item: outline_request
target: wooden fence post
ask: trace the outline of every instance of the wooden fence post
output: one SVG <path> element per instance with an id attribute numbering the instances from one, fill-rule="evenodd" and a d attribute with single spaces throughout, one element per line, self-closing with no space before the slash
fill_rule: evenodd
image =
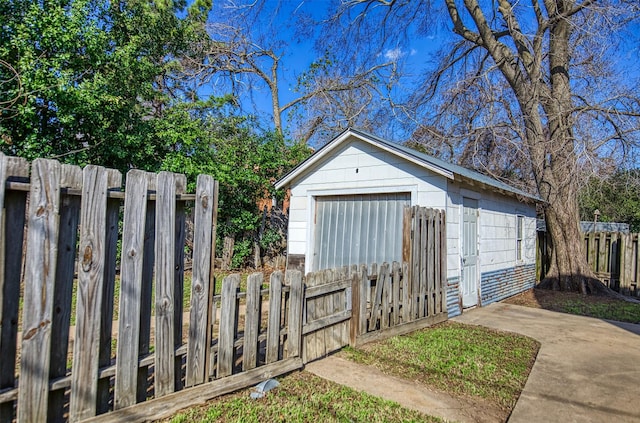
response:
<path id="1" fill-rule="evenodd" d="M 403 209 L 402 246 L 402 262 L 411 262 L 412 240 L 412 208 L 409 206 L 405 206 Z"/>
<path id="2" fill-rule="evenodd" d="M 15 366 L 16 362 L 20 285 L 20 278 L 23 260 L 22 253 L 26 200 L 26 193 L 18 191 L 6 191 L 7 182 L 12 178 L 28 178 L 29 166 L 25 159 L 6 156 L 0 152 L 0 322 L 0 358 L 0 390 L 15 387 Z M 0 404 L 0 423 L 12 422 L 14 412 L 12 403 Z"/>
<path id="3" fill-rule="evenodd" d="M 176 175 L 168 172 L 160 172 L 158 176 L 156 200 L 155 269 L 156 278 L 155 293 L 155 357 L 154 392 L 156 398 L 174 392 L 175 382 L 175 339 L 176 331 L 174 326 L 176 322 L 174 313 L 181 313 L 181 308 L 175 309 L 176 284 L 175 277 L 176 256 L 175 252 L 176 238 Z"/>
<path id="4" fill-rule="evenodd" d="M 294 270 L 287 270 L 285 276 L 285 283 L 290 287 L 289 309 L 288 322 L 287 345 L 287 358 L 300 357 L 300 353 L 302 336 L 302 316 L 304 296 L 304 288 L 302 280 L 302 272 Z"/>
<path id="5" fill-rule="evenodd" d="M 53 304 L 59 228 L 61 164 L 53 160 L 37 159 L 32 164 L 31 186 L 29 203 L 26 262 L 24 288 L 24 295 L 20 382 L 18 398 L 18 421 L 27 422 L 46 422 L 49 394 L 49 384 L 51 341 L 51 322 L 53 318 Z"/>
<path id="6" fill-rule="evenodd" d="M 194 223 L 194 238 L 193 265 L 191 295 L 190 326 L 190 335 L 188 344 L 186 376 L 186 386 L 190 387 L 205 382 L 208 376 L 208 362 L 210 358 L 210 336 L 211 326 L 215 317 L 210 315 L 210 298 L 211 244 L 212 246 L 214 208 L 216 201 L 215 182 L 211 176 L 199 175 L 197 181 Z"/>
<path id="7" fill-rule="evenodd" d="M 144 240 L 148 189 L 148 179 L 145 171 L 132 170 L 127 173 L 126 180 L 126 190 L 124 210 L 123 236 L 121 262 L 121 276 L 116 371 L 115 386 L 114 409 L 125 408 L 136 403 L 137 395 L 140 325 L 140 316 L 142 309 L 142 295 Z"/>
<path id="8" fill-rule="evenodd" d="M 237 295 L 240 283 L 240 274 L 233 274 L 224 278 L 222 283 L 221 306 L 221 318 L 219 328 L 218 350 L 217 371 L 217 378 L 229 376 L 233 373 L 234 359 L 234 346 L 238 321 L 238 302 Z"/>

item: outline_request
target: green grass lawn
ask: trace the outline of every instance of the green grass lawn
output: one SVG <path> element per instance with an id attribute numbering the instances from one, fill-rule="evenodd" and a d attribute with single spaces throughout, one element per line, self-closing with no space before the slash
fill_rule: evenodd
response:
<path id="1" fill-rule="evenodd" d="M 250 389 L 221 397 L 202 407 L 192 408 L 174 416 L 168 421 L 172 423 L 207 422 L 320 422 L 443 422 L 440 419 L 422 414 L 416 411 L 404 408 L 393 402 L 384 400 L 328 381 L 303 371 L 294 373 L 279 379 L 281 385 L 267 393 L 266 397 L 256 400 L 250 398 Z"/>
<path id="2" fill-rule="evenodd" d="M 366 345 L 359 349 L 348 348 L 340 352 L 342 356 L 363 364 L 374 366 L 386 373 L 455 395 L 483 399 L 504 410 L 512 409 L 526 381 L 539 347 L 537 341 L 517 334 L 500 332 L 480 327 L 446 322 L 413 333 Z M 394 421 L 433 422 L 442 420 L 406 409 L 394 403 L 332 383 L 305 372 L 297 372 L 280 379 L 281 385 L 259 400 L 250 399 L 248 390 L 217 398 L 205 406 L 194 408 L 176 415 L 169 422 L 176 423 L 198 421 L 242 422 L 275 421 L 298 422 L 387 422 Z"/>
<path id="3" fill-rule="evenodd" d="M 539 349 L 539 343 L 531 338 L 512 333 L 501 332 L 478 326 L 473 326 L 452 322 L 445 322 L 428 328 L 405 335 L 366 345 L 359 349 L 347 348 L 341 354 L 350 359 L 363 364 L 374 366 L 385 373 L 404 378 L 455 395 L 478 397 L 486 399 L 504 409 L 513 408 L 526 381 Z"/>
<path id="4" fill-rule="evenodd" d="M 612 320 L 631 323 L 640 323 L 640 303 L 626 301 L 622 299 L 603 296 L 585 295 L 578 293 L 550 291 L 552 290 L 532 289 L 504 301 L 508 303 L 532 307 L 608 320 Z"/>

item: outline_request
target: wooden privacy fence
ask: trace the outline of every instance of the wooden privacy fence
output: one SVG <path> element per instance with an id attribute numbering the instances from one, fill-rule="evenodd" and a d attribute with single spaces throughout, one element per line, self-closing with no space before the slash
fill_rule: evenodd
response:
<path id="1" fill-rule="evenodd" d="M 303 332 L 303 360 L 307 362 L 349 345 L 356 346 L 373 340 L 405 333 L 443 321 L 448 318 L 446 303 L 446 246 L 445 215 L 443 211 L 414 207 L 406 210 L 407 222 L 405 231 L 409 239 L 409 262 L 366 266 L 354 266 L 322 271 L 307 275 L 304 303 Z"/>
<path id="2" fill-rule="evenodd" d="M 640 263 L 639 233 L 605 232 L 589 232 L 583 234 L 584 238 L 583 247 L 589 264 L 600 280 L 611 288 L 625 295 L 640 296 L 638 285 L 640 274 L 639 261 Z M 538 268 L 540 269 L 539 278 L 542 279 L 549 266 L 550 254 L 548 241 L 544 232 L 538 232 Z"/>
<path id="3" fill-rule="evenodd" d="M 336 269 L 307 275 L 305 284 L 299 271 L 273 272 L 267 282 L 261 272 L 249 276 L 245 285 L 237 274 L 225 277 L 218 292 L 213 274 L 218 185 L 209 175 L 198 176 L 195 194 L 186 193 L 186 176 L 167 172 L 156 174 L 133 170 L 127 173 L 124 190 L 120 172 L 96 166 L 80 168 L 38 158 L 30 166 L 25 160 L 0 154 L 0 422 L 114 421 L 159 419 L 187 406 L 302 367 L 303 363 L 350 344 L 406 332 L 446 319 L 444 213 L 418 208 L 406 211 L 411 221 L 404 226 L 411 239 L 408 262 Z M 192 278 L 184 277 L 185 233 L 188 216 L 193 216 Z"/>
<path id="4" fill-rule="evenodd" d="M 269 291 L 261 291 L 262 277 L 255 276 L 249 279 L 247 293 L 238 294 L 239 276 L 224 281 L 221 295 L 214 296 L 215 283 L 212 272 L 217 206 L 217 183 L 210 176 L 199 175 L 195 194 L 185 194 L 186 177 L 166 172 L 155 174 L 134 170 L 127 173 L 125 191 L 121 190 L 121 173 L 97 166 L 77 167 L 37 158 L 30 167 L 24 159 L 0 156 L 0 405 L 0 422 L 78 421 L 113 410 L 122 410 L 150 398 L 169 398 L 173 392 L 194 387 L 215 379 L 221 386 L 205 389 L 208 393 L 235 389 L 268 375 L 280 374 L 300 367 L 300 319 L 302 303 L 302 279 L 300 273 L 288 273 L 283 286 L 281 273 L 273 273 Z M 189 312 L 183 317 L 186 202 L 191 202 L 194 227 L 193 258 Z M 260 306 L 268 293 L 269 325 L 261 325 Z M 121 248 L 120 277 L 116 276 L 117 248 Z M 247 303 L 240 313 L 239 300 Z M 122 238 L 117 234 L 122 223 Z"/>

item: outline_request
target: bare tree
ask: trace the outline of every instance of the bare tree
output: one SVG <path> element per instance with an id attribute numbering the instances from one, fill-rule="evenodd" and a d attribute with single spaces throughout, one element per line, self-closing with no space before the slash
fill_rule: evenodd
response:
<path id="1" fill-rule="evenodd" d="M 24 90 L 22 86 L 21 78 L 17 70 L 7 61 L 0 59 L 0 123 L 2 119 L 8 119 L 17 113 L 15 107 L 21 100 L 24 101 Z"/>
<path id="2" fill-rule="evenodd" d="M 383 104 L 389 101 L 389 86 L 380 84 L 381 80 L 392 80 L 397 67 L 393 60 L 373 63 L 359 63 L 355 60 L 343 60 L 332 54 L 327 53 L 298 78 L 296 89 L 302 95 L 289 104 L 294 112 L 290 117 L 296 124 L 297 138 L 308 143 L 312 139 L 319 141 L 311 144 L 319 144 L 332 138 L 336 134 L 350 127 L 355 127 L 373 132 L 377 127 L 389 124 L 388 106 L 383 113 Z"/>
<path id="3" fill-rule="evenodd" d="M 446 22 L 457 38 L 442 55 L 437 70 L 424 78 L 424 84 L 412 99 L 414 108 L 428 103 L 430 112 L 415 115 L 416 120 L 430 122 L 445 134 L 452 134 L 464 143 L 474 143 L 473 147 L 466 146 L 463 151 L 484 151 L 483 142 L 496 140 L 517 150 L 526 160 L 526 166 L 519 171 L 523 179 L 531 174 L 537 194 L 544 200 L 544 214 L 553 245 L 551 268 L 541 286 L 556 289 L 593 293 L 607 291 L 589 267 L 582 251 L 577 199 L 581 171 L 597 168 L 601 158 L 614 156 L 621 163 L 638 147 L 640 99 L 634 85 L 623 77 L 617 47 L 624 42 L 623 30 L 640 16 L 640 8 L 636 1 L 559 0 L 497 1 L 463 0 L 421 1 L 371 0 L 346 0 L 343 4 L 355 26 L 384 24 L 387 37 L 406 31 L 409 25 L 419 25 L 424 29 Z M 380 20 L 373 23 L 372 16 L 378 16 Z"/>
<path id="4" fill-rule="evenodd" d="M 221 94 L 232 93 L 238 99 L 251 98 L 255 110 L 255 100 L 264 92 L 270 98 L 271 109 L 270 114 L 275 129 L 282 135 L 285 126 L 284 119 L 287 114 L 295 109 L 297 127 L 294 132 L 299 142 L 306 142 L 334 116 L 334 121 L 355 119 L 362 110 L 346 109 L 352 105 L 347 101 L 336 100 L 351 97 L 364 99 L 376 96 L 380 72 L 392 67 L 391 63 L 377 63 L 368 67 L 349 67 L 329 65 L 331 53 L 325 52 L 320 54 L 307 71 L 299 75 L 296 82 L 283 81 L 283 69 L 287 64 L 286 53 L 290 43 L 295 41 L 282 38 L 280 25 L 288 19 L 293 27 L 296 23 L 292 16 L 282 16 L 281 2 L 254 1 L 250 3 L 234 2 L 223 3 L 217 10 L 217 20 L 209 23 L 208 30 L 209 37 L 193 47 L 192 54 L 183 58 L 182 81 L 193 86 L 191 93 L 208 91 Z M 282 89 L 295 85 L 295 97 L 282 103 Z M 332 114 L 318 112 L 328 103 L 343 110 Z M 315 108 L 316 112 L 309 114 L 299 111 Z M 286 33 L 290 36 L 295 30 L 290 28 Z M 306 23 L 298 25 L 310 25 L 308 19 L 302 19 Z M 280 23 L 275 25 L 277 16 Z M 310 55 L 315 55 L 314 51 L 309 51 Z"/>

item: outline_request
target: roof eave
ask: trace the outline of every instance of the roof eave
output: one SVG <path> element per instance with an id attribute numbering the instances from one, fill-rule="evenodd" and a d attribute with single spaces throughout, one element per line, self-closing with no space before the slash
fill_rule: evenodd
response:
<path id="1" fill-rule="evenodd" d="M 478 186 L 484 190 L 491 191 L 504 195 L 517 198 L 518 200 L 523 202 L 540 203 L 544 203 L 544 201 L 538 197 L 534 195 L 521 191 L 517 191 L 513 189 L 508 190 L 495 186 L 484 183 L 483 182 L 466 177 L 465 176 L 456 174 L 456 180 L 471 186 Z"/>
<path id="2" fill-rule="evenodd" d="M 309 168 L 319 161 L 348 138 L 352 136 L 360 140 L 406 160 L 421 167 L 452 180 L 454 179 L 454 173 L 447 170 L 424 161 L 416 157 L 394 148 L 387 143 L 379 142 L 371 137 L 356 130 L 351 129 L 347 129 L 311 156 L 274 183 L 275 189 L 281 189 L 289 186 L 292 181 Z"/>

